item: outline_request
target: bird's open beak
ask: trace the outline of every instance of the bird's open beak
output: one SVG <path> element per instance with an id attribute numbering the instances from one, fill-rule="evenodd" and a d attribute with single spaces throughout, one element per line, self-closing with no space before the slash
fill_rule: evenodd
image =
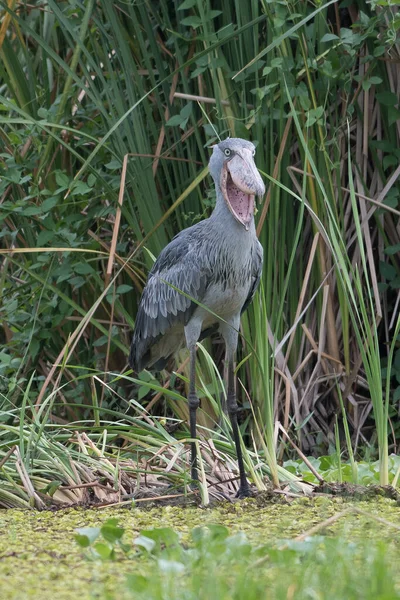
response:
<path id="1" fill-rule="evenodd" d="M 265 192 L 265 187 L 260 175 L 256 167 L 251 150 L 243 148 L 236 152 L 232 159 L 225 162 L 222 169 L 221 174 L 220 184 L 223 195 L 229 209 L 236 220 L 248 230 L 254 211 L 254 199 L 256 195 L 261 198 Z"/>

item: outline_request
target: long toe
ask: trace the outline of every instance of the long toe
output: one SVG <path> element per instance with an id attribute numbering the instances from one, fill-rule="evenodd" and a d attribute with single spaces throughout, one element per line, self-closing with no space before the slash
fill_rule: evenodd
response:
<path id="1" fill-rule="evenodd" d="M 237 498 L 241 499 L 249 497 L 251 497 L 254 495 L 249 485 L 248 484 L 245 486 L 240 486 L 238 491 L 236 495 Z"/>

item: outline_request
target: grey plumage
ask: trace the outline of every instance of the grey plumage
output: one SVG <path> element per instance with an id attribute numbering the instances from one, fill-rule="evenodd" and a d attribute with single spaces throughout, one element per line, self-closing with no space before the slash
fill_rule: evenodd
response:
<path id="1" fill-rule="evenodd" d="M 235 268 L 235 258 L 230 252 L 230 247 L 227 243 L 222 246 L 218 241 L 217 234 L 220 238 L 225 234 L 215 231 L 207 219 L 179 233 L 161 253 L 150 272 L 146 286 L 143 292 L 136 320 L 131 350 L 130 363 L 134 370 L 139 372 L 144 368 L 151 367 L 161 359 L 166 359 L 184 345 L 184 329 L 198 306 L 191 298 L 203 304 L 206 291 L 217 287 L 219 282 L 223 290 L 248 286 L 248 291 L 241 312 L 245 310 L 250 303 L 259 284 L 262 268 L 262 256 L 263 252 L 261 244 L 255 239 L 245 264 L 239 269 Z M 157 345 L 161 336 L 180 325 L 182 343 L 168 352 L 168 344 Z M 223 319 L 225 314 L 219 314 Z"/>
<path id="2" fill-rule="evenodd" d="M 134 371 L 139 372 L 145 368 L 163 368 L 169 357 L 186 344 L 191 352 L 191 382 L 189 396 L 189 403 L 191 411 L 191 434 L 195 437 L 195 411 L 198 405 L 194 384 L 195 344 L 209 331 L 218 327 L 226 342 L 227 361 L 232 371 L 237 342 L 237 333 L 241 314 L 249 305 L 259 284 L 262 268 L 263 250 L 256 236 L 253 216 L 255 195 L 262 196 L 266 190 L 253 161 L 255 147 L 248 141 L 232 138 L 224 141 L 214 147 L 210 163 L 210 172 L 216 185 L 217 197 L 216 207 L 209 218 L 179 233 L 160 254 L 149 274 L 148 280 L 144 289 L 137 314 L 129 361 Z M 241 495 L 247 495 L 248 485 L 245 476 L 237 434 L 237 424 L 233 423 L 241 477 Z M 236 423 L 236 401 L 232 374 L 228 392 L 228 411 Z M 192 446 L 192 477 L 197 479 L 195 446 Z"/>

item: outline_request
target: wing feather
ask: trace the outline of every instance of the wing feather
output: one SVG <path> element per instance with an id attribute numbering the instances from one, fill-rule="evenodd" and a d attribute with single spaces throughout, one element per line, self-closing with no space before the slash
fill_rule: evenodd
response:
<path id="1" fill-rule="evenodd" d="M 199 248 L 199 236 L 196 236 L 198 227 L 194 226 L 178 234 L 160 254 L 149 274 L 147 283 L 143 291 L 136 318 L 129 363 L 137 373 L 158 358 L 151 356 L 151 348 L 168 330 L 177 325 L 181 324 L 183 328 L 187 324 L 197 305 L 191 298 L 199 302 L 202 301 L 210 279 L 210 270 L 206 262 L 201 259 L 203 255 Z"/>

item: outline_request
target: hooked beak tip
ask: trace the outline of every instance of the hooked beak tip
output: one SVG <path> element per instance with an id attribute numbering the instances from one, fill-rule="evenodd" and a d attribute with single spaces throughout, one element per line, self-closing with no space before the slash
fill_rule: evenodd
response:
<path id="1" fill-rule="evenodd" d="M 262 184 L 257 191 L 257 195 L 260 200 L 262 199 L 265 194 L 266 190 L 265 186 L 262 182 Z"/>

